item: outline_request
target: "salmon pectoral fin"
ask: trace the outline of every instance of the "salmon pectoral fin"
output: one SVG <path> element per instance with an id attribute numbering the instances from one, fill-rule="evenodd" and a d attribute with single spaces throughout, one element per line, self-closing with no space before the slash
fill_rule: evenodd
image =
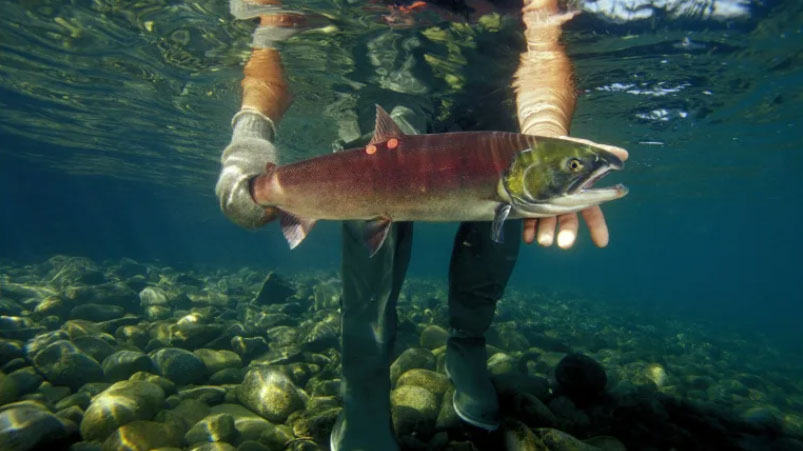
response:
<path id="1" fill-rule="evenodd" d="M 392 138 L 400 138 L 406 136 L 385 110 L 380 106 L 376 104 L 376 121 L 374 134 L 369 144 L 374 144 L 384 142 Z"/>
<path id="2" fill-rule="evenodd" d="M 283 210 L 279 210 L 280 224 L 283 233 L 291 249 L 293 249 L 304 240 L 316 222 L 316 219 L 311 219 L 301 218 Z"/>
<path id="3" fill-rule="evenodd" d="M 503 235 L 503 228 L 504 222 L 508 217 L 512 208 L 510 204 L 504 203 L 500 203 L 495 210 L 495 216 L 492 223 L 491 239 L 495 242 L 502 243 L 504 238 Z"/>
<path id="4" fill-rule="evenodd" d="M 369 221 L 366 225 L 364 232 L 364 238 L 366 245 L 369 249 L 370 257 L 373 257 L 384 242 L 392 225 L 392 221 L 387 218 L 381 218 L 375 220 Z"/>

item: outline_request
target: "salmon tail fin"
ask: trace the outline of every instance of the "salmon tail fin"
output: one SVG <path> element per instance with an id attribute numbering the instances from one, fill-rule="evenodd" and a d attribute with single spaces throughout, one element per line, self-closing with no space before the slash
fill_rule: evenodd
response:
<path id="1" fill-rule="evenodd" d="M 384 242 L 392 225 L 392 221 L 387 218 L 380 218 L 367 223 L 364 233 L 364 239 L 370 253 L 370 257 L 373 257 Z"/>
<path id="2" fill-rule="evenodd" d="M 298 217 L 288 212 L 279 209 L 280 225 L 283 233 L 291 249 L 293 249 L 299 245 L 306 237 L 309 232 L 316 223 L 316 219 L 307 219 Z"/>
<path id="3" fill-rule="evenodd" d="M 406 136 L 385 110 L 380 106 L 376 104 L 376 121 L 374 134 L 369 144 L 374 144 L 387 141 L 392 138 L 400 138 Z"/>

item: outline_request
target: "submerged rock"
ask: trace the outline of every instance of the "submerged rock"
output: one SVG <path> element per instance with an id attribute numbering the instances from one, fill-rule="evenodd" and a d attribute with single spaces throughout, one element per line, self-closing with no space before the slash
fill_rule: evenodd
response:
<path id="1" fill-rule="evenodd" d="M 207 374 L 212 374 L 228 368 L 241 368 L 243 363 L 241 357 L 232 351 L 224 350 L 217 350 L 202 348 L 192 351 L 196 356 L 201 359 L 207 371 Z"/>
<path id="2" fill-rule="evenodd" d="M 408 371 L 401 375 L 397 381 L 396 386 L 412 385 L 424 388 L 428 390 L 435 395 L 439 403 L 443 396 L 450 387 L 450 383 L 448 377 L 443 374 L 428 370 L 416 368 Z"/>
<path id="3" fill-rule="evenodd" d="M 208 416 L 204 418 L 191 427 L 184 437 L 187 443 L 194 444 L 205 442 L 216 442 L 220 441 L 233 443 L 238 433 L 235 427 L 234 417 L 226 413 L 220 413 Z"/>
<path id="4" fill-rule="evenodd" d="M 306 400 L 306 396 L 292 381 L 287 375 L 275 368 L 264 366 L 253 366 L 247 372 L 242 383 L 237 388 L 237 399 L 246 406 L 272 422 L 283 423 L 291 413 L 304 408 Z"/>
<path id="5" fill-rule="evenodd" d="M 391 382 L 395 385 L 399 377 L 404 373 L 411 369 L 418 368 L 434 371 L 436 364 L 436 359 L 432 352 L 423 348 L 409 348 L 400 354 L 398 358 L 393 362 L 390 368 L 390 372 Z"/>
<path id="6" fill-rule="evenodd" d="M 133 421 L 150 419 L 161 409 L 165 396 L 164 392 L 158 385 L 145 381 L 134 381 L 129 380 L 115 383 L 95 398 L 86 411 L 80 426 L 81 435 L 86 440 L 103 440 L 119 427 Z"/>
<path id="7" fill-rule="evenodd" d="M 64 385 L 76 390 L 87 382 L 93 382 L 102 381 L 104 377 L 102 369 L 98 362 L 84 353 L 70 341 L 60 340 L 51 344 L 36 354 L 33 360 L 34 366 L 47 380 L 56 385 Z"/>
<path id="8" fill-rule="evenodd" d="M 115 352 L 115 348 L 106 340 L 95 336 L 86 336 L 77 337 L 71 340 L 73 344 L 97 361 L 102 362 L 110 355 Z"/>
<path id="9" fill-rule="evenodd" d="M 121 350 L 110 355 L 102 362 L 102 368 L 107 380 L 111 382 L 127 379 L 134 374 L 140 371 L 149 372 L 153 370 L 153 364 L 149 356 L 137 351 Z"/>
<path id="10" fill-rule="evenodd" d="M 424 348 L 432 350 L 446 345 L 449 334 L 447 330 L 437 325 L 429 325 L 421 332 L 420 339 L 420 345 Z"/>
<path id="11" fill-rule="evenodd" d="M 259 291 L 254 299 L 256 303 L 265 305 L 282 303 L 295 294 L 295 288 L 283 277 L 276 273 L 271 272 L 265 278 Z"/>
<path id="12" fill-rule="evenodd" d="M 160 448 L 171 447 L 180 447 L 182 440 L 182 433 L 173 425 L 149 421 L 138 420 L 128 423 L 118 429 L 108 436 L 103 443 L 102 448 L 103 451 L 118 451 L 122 450 L 139 451 L 143 451 Z"/>
<path id="13" fill-rule="evenodd" d="M 259 440 L 261 435 L 266 431 L 276 427 L 269 422 L 252 411 L 239 404 L 221 404 L 210 409 L 210 414 L 215 414 L 224 413 L 229 414 L 234 418 L 235 426 L 239 433 L 239 438 L 241 441 L 250 440 Z M 290 437 L 292 440 L 292 431 L 290 431 Z"/>
<path id="14" fill-rule="evenodd" d="M 49 412 L 44 407 L 39 408 L 31 403 L 12 407 L 8 407 L 0 413 L 0 449 L 10 451 L 23 451 L 35 449 L 58 449 L 67 445 L 66 440 L 78 430 L 73 422 L 63 420 Z"/>
<path id="15" fill-rule="evenodd" d="M 125 309 L 119 305 L 99 304 L 86 303 L 77 305 L 70 310 L 69 317 L 71 319 L 80 319 L 98 322 L 105 321 L 120 317 L 124 314 Z"/>
<path id="16" fill-rule="evenodd" d="M 582 354 L 572 354 L 563 358 L 555 369 L 555 377 L 561 388 L 571 398 L 576 402 L 586 402 L 594 398 L 604 390 L 607 382 L 607 378 L 604 370 L 601 365 L 591 358 Z"/>
<path id="17" fill-rule="evenodd" d="M 418 436 L 429 437 L 434 431 L 435 422 L 440 408 L 436 395 L 424 388 L 411 385 L 404 385 L 393 390 L 391 394 L 391 410 L 394 428 L 397 434 L 406 435 L 414 433 Z"/>
<path id="18" fill-rule="evenodd" d="M 183 385 L 201 382 L 206 375 L 206 368 L 201 359 L 189 351 L 178 348 L 163 348 L 152 354 L 151 358 L 157 370 L 158 374 L 170 380 L 178 385 Z"/>

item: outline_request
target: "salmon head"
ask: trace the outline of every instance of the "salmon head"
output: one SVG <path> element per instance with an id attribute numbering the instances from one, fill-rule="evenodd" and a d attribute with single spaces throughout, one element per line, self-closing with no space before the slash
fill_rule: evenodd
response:
<path id="1" fill-rule="evenodd" d="M 530 147 L 516 154 L 510 165 L 500 181 L 499 194 L 509 202 L 515 212 L 524 217 L 537 217 L 550 216 L 579 211 L 591 206 L 623 197 L 628 193 L 628 189 L 620 184 L 608 187 L 594 187 L 594 184 L 611 171 L 622 169 L 628 154 L 623 148 L 599 144 L 586 140 L 565 137 L 555 138 L 532 136 Z"/>

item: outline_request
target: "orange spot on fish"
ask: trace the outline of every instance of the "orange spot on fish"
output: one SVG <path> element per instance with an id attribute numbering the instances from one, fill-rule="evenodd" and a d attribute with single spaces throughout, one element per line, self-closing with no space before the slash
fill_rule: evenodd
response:
<path id="1" fill-rule="evenodd" d="M 375 145 L 371 144 L 370 144 L 365 147 L 365 152 L 370 155 L 374 154 L 377 150 L 377 148 Z"/>
<path id="2" fill-rule="evenodd" d="M 399 142 L 398 141 L 396 138 L 392 138 L 387 141 L 387 147 L 390 149 L 394 149 L 397 147 L 398 147 Z"/>

